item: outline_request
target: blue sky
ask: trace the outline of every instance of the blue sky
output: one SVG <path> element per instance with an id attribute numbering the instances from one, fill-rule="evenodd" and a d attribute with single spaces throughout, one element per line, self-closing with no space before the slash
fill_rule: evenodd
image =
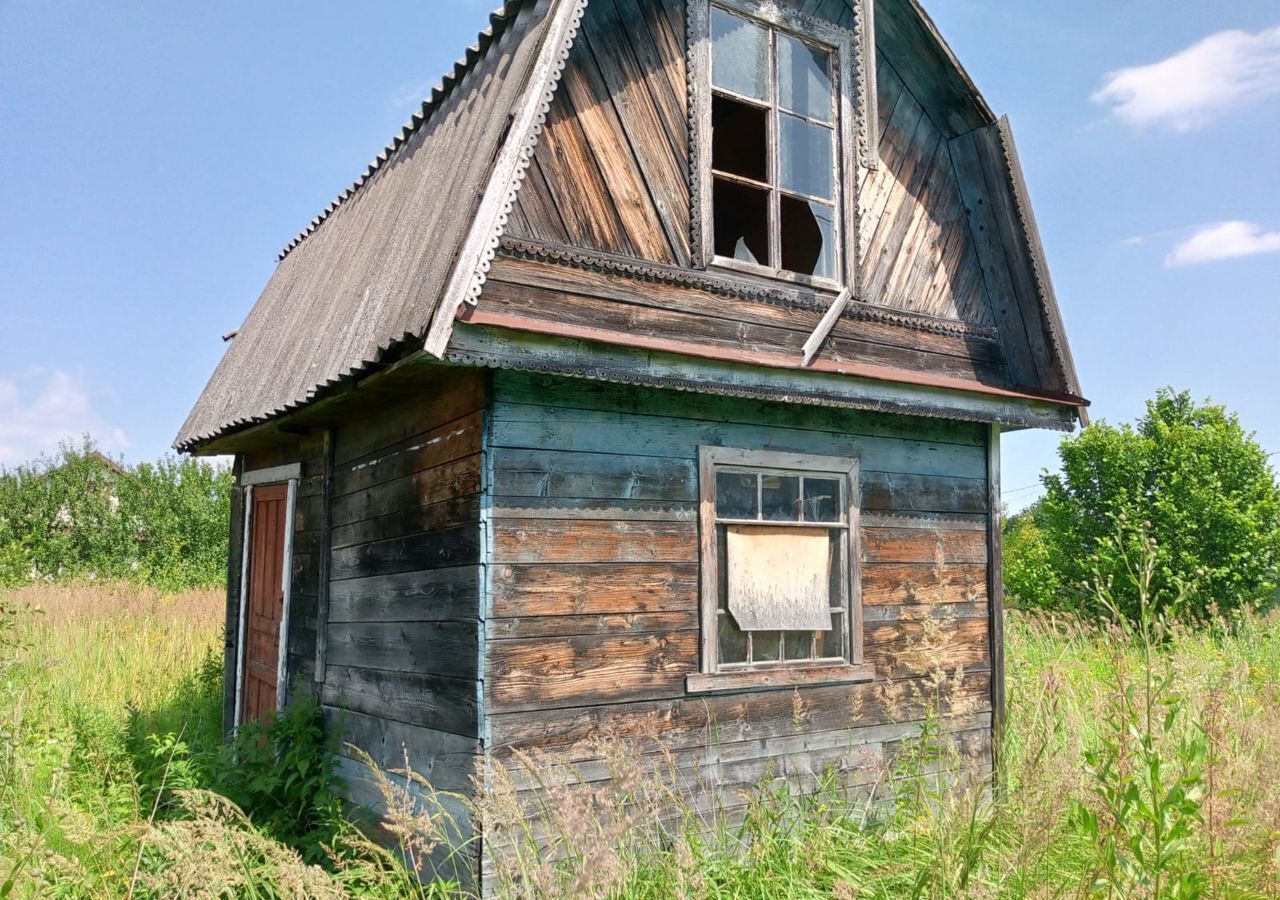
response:
<path id="1" fill-rule="evenodd" d="M 111 452 L 135 461 L 162 454 L 223 351 L 220 335 L 239 324 L 271 274 L 276 252 L 363 169 L 485 23 L 491 0 L 354 3 L 231 0 L 217 4 L 0 0 L 0 386 L 0 464 L 15 464 L 87 429 Z M 1160 385 L 1175 385 L 1234 407 L 1268 449 L 1280 450 L 1276 336 L 1280 312 L 1280 11 L 1274 0 L 1090 0 L 1068 4 L 999 0 L 926 0 L 927 6 L 995 110 L 1011 115 L 1081 376 L 1098 418 L 1131 420 Z M 1006 437 L 1004 484 L 1015 507 L 1034 499 L 1038 470 L 1055 462 L 1056 434 L 1032 433 Z"/>

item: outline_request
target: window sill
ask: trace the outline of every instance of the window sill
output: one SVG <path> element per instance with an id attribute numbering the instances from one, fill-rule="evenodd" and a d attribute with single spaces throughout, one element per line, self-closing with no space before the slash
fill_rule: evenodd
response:
<path id="1" fill-rule="evenodd" d="M 818 666 L 806 668 L 784 668 L 711 674 L 702 673 L 687 675 L 686 680 L 686 692 L 690 694 L 703 694 L 788 689 L 802 686 L 864 683 L 874 680 L 874 665 L 864 663 L 855 665 L 827 666 Z"/>
<path id="2" fill-rule="evenodd" d="M 844 284 L 840 280 L 818 276 L 810 276 L 719 255 L 713 255 L 709 268 L 713 271 L 718 269 L 722 272 L 753 276 L 763 282 L 783 283 L 794 287 L 807 288 L 838 293 L 844 289 Z"/>

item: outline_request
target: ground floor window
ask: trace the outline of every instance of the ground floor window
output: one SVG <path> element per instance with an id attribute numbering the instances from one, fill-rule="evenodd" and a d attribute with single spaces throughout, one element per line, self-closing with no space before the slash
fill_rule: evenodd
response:
<path id="1" fill-rule="evenodd" d="M 700 450 L 702 573 L 703 675 L 718 675 L 848 668 L 861 662 L 861 621 L 854 554 L 857 519 L 858 464 L 853 458 L 705 447 Z"/>

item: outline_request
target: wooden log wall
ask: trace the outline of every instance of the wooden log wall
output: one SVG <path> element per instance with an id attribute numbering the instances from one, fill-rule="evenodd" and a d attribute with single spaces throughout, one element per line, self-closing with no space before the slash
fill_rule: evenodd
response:
<path id="1" fill-rule="evenodd" d="M 579 761 L 573 778 L 606 778 L 607 770 L 590 749 L 590 740 L 610 733 L 639 741 L 658 736 L 683 767 L 730 792 L 753 785 L 767 770 L 809 779 L 833 764 L 853 783 L 917 730 L 930 702 L 989 761 L 992 677 L 988 614 L 988 503 L 986 429 L 977 425 L 721 398 L 508 372 L 495 373 L 491 439 L 492 481 L 484 697 L 488 747 L 501 759 L 512 760 L 518 751 L 550 751 Z M 860 457 L 862 525 L 859 556 L 865 614 L 865 659 L 876 667 L 874 683 L 707 696 L 688 696 L 684 677 L 699 670 L 697 454 L 704 444 Z"/>

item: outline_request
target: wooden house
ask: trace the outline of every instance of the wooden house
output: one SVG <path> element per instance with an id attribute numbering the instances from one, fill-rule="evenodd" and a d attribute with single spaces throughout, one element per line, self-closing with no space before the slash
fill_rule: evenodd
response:
<path id="1" fill-rule="evenodd" d="M 390 768 L 409 762 L 441 789 L 468 792 L 478 761 L 532 749 L 567 753 L 601 732 L 656 724 L 667 746 L 726 793 L 773 770 L 802 780 L 832 766 L 856 784 L 866 754 L 885 756 L 925 717 L 922 682 L 934 669 L 948 674 L 940 711 L 987 765 L 1002 706 L 999 443 L 1005 429 L 1072 429 L 1085 409 L 1008 122 L 995 116 L 915 0 L 510 0 L 382 155 L 281 253 L 279 266 L 177 437 L 181 451 L 236 455 L 226 638 L 226 725 L 269 714 L 297 690 L 314 690 L 341 736 Z M 341 765 L 353 802 L 377 806 L 354 752 Z"/>

